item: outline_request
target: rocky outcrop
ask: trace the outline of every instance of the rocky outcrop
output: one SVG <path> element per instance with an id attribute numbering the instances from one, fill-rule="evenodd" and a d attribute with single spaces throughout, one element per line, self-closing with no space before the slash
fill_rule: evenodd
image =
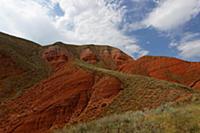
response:
<path id="1" fill-rule="evenodd" d="M 85 49 L 83 49 L 80 54 L 80 59 L 88 63 L 93 64 L 97 63 L 97 58 L 95 54 L 95 53 L 92 52 L 91 49 L 87 48 Z"/>
<path id="2" fill-rule="evenodd" d="M 118 66 L 122 65 L 130 61 L 134 61 L 132 58 L 127 55 L 122 53 L 123 52 L 118 49 L 113 49 L 111 53 L 111 56 L 114 61 L 117 65 Z"/>
<path id="3" fill-rule="evenodd" d="M 42 55 L 45 60 L 49 63 L 55 68 L 60 68 L 58 67 L 63 65 L 69 60 L 70 56 L 69 52 L 64 48 L 57 46 L 51 46 L 44 50 L 43 55 Z"/>

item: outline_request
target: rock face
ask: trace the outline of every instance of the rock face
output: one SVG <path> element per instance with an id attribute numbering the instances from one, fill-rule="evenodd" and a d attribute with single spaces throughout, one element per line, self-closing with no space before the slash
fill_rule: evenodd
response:
<path id="1" fill-rule="evenodd" d="M 115 69 L 119 68 L 122 64 L 128 63 L 130 61 L 135 60 L 129 56 L 121 51 L 119 49 L 108 46 L 99 46 L 91 45 L 81 46 L 67 45 L 60 43 L 56 43 L 55 45 L 49 46 L 44 50 L 43 54 L 43 58 L 47 60 L 50 64 L 54 66 L 54 68 L 59 67 L 57 66 L 61 65 L 70 60 L 71 61 L 75 59 L 79 59 L 91 64 L 97 64 L 101 66 L 101 67 L 105 67 L 111 69 Z"/>
<path id="2" fill-rule="evenodd" d="M 85 50 L 84 48 L 80 54 L 80 59 L 88 63 L 92 64 L 96 64 L 97 62 L 97 58 L 95 54 L 90 50 L 92 49 L 86 48 Z"/>
<path id="3" fill-rule="evenodd" d="M 111 56 L 112 58 L 118 66 L 119 66 L 127 62 L 132 61 L 133 61 L 133 59 L 124 54 L 122 54 L 122 52 L 118 49 L 114 49 L 113 51 L 112 49 Z"/>
<path id="4" fill-rule="evenodd" d="M 179 59 L 166 57 L 158 57 L 146 56 L 134 61 L 130 62 L 121 66 L 119 70 L 124 72 L 132 74 L 136 74 L 148 76 L 164 80 L 180 83 L 188 86 L 191 87 L 200 89 L 199 87 L 200 73 L 200 63 L 194 62 L 187 62 Z"/>
<path id="5" fill-rule="evenodd" d="M 67 50 L 63 48 L 57 46 L 54 46 L 50 47 L 44 50 L 43 55 L 42 55 L 45 60 L 49 63 L 55 68 L 58 68 L 63 65 L 69 60 L 69 56 L 70 56 Z"/>

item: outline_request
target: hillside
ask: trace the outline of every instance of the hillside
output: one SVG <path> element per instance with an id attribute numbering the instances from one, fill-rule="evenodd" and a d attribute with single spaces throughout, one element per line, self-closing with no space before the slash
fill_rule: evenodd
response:
<path id="1" fill-rule="evenodd" d="M 77 60 L 75 64 L 67 64 L 61 69 L 47 79 L 32 88 L 21 96 L 5 105 L 6 109 L 13 110 L 4 116 L 7 121 L 2 121 L 1 128 L 3 132 L 14 132 L 18 133 L 25 132 L 44 132 L 51 128 L 58 126 L 61 126 L 66 123 L 71 123 L 90 120 L 102 116 L 114 113 L 118 113 L 130 110 L 136 111 L 137 110 L 142 110 L 146 108 L 155 108 L 167 102 L 178 102 L 189 101 L 195 93 L 191 89 L 184 86 L 164 81 L 159 81 L 151 78 L 140 76 L 128 75 L 115 71 L 97 67 Z"/>
<path id="2" fill-rule="evenodd" d="M 100 66 L 112 69 L 117 69 L 119 65 L 124 63 L 128 61 L 133 59 L 118 49 L 108 46 L 100 46 L 88 45 L 80 46 L 70 45 L 66 45 L 62 43 L 56 43 L 52 45 L 44 47 L 40 46 L 40 45 L 30 41 L 2 33 L 0 33 L 0 63 L 2 64 L 0 67 L 0 102 L 6 101 L 6 100 L 14 98 L 20 95 L 26 89 L 31 87 L 41 80 L 46 78 L 50 75 L 52 71 L 59 69 L 59 66 L 67 60 L 81 59 L 87 62 L 92 63 L 98 63 Z"/>
<path id="3" fill-rule="evenodd" d="M 22 39 L 4 34 L 5 33 L 0 33 L 0 86 L 0 102 L 13 98 L 19 95 L 23 90 L 28 88 L 32 86 L 36 83 L 45 78 L 49 75 L 50 71 L 50 68 L 41 57 L 42 47 L 39 45 L 35 43 Z"/>
<path id="4" fill-rule="evenodd" d="M 136 74 L 143 75 L 156 78 L 159 79 L 166 80 L 172 82 L 180 83 L 186 85 L 195 89 L 200 89 L 200 63 L 198 62 L 190 62 L 181 60 L 176 58 L 164 57 L 145 56 L 140 58 L 135 61 L 131 61 L 126 64 L 122 65 L 120 69 L 118 70 L 131 74 Z"/>
<path id="5" fill-rule="evenodd" d="M 159 80 L 152 78 L 147 77 L 138 75 L 130 75 L 115 71 L 105 69 L 101 68 L 88 64 L 78 61 L 78 65 L 87 70 L 94 72 L 98 74 L 102 74 L 112 76 L 117 78 L 121 81 L 122 85 L 120 91 L 116 97 L 110 102 L 110 98 L 103 97 L 97 98 L 96 96 L 91 99 L 95 102 L 93 103 L 91 102 L 88 106 L 87 110 L 85 110 L 83 114 L 79 119 L 85 120 L 85 119 L 89 118 L 91 119 L 96 117 L 110 114 L 115 113 L 119 113 L 124 112 L 129 110 L 136 111 L 134 110 L 139 110 L 155 108 L 159 106 L 168 102 L 174 102 L 174 103 L 182 101 L 188 101 L 192 98 L 193 94 L 196 94 L 197 92 L 192 90 L 192 89 L 180 84 L 177 84 Z M 101 90 L 105 93 L 111 90 Z M 99 91 L 95 92 L 97 93 L 94 92 L 94 94 L 99 95 Z"/>
<path id="6" fill-rule="evenodd" d="M 134 60 L 119 49 L 104 45 L 84 45 L 78 46 L 66 44 L 59 42 L 47 46 L 43 46 L 29 41 L 1 33 L 0 36 L 0 61 L 2 65 L 0 67 L 0 93 L 2 96 L 0 100 L 0 133 L 45 133 L 62 126 L 80 122 L 84 122 L 92 120 L 117 113 L 118 114 L 129 111 L 139 111 L 143 110 L 154 109 L 169 102 L 173 104 L 180 103 L 189 103 L 196 98 L 199 94 L 198 90 L 190 88 L 198 85 L 199 69 L 194 65 L 184 68 L 184 72 L 178 68 L 172 69 L 175 71 L 169 71 L 169 74 L 177 73 L 184 74 L 186 73 L 191 75 L 182 76 L 185 82 L 173 81 L 169 78 L 161 78 L 166 71 L 160 73 L 156 73 L 159 77 L 149 74 L 149 70 L 160 68 L 166 68 L 171 63 L 175 67 L 174 62 L 178 62 L 170 58 L 164 59 L 159 59 L 163 57 L 151 57 L 159 60 L 154 62 L 146 60 L 140 62 L 144 63 L 136 63 L 143 59 Z M 187 64 L 199 64 L 182 61 Z M 187 85 L 194 82 L 195 86 Z"/>
<path id="7" fill-rule="evenodd" d="M 52 45 L 43 47 L 26 40 L 14 37 L 2 33 L 2 48 L 9 57 L 9 62 L 13 61 L 16 66 L 8 64 L 9 67 L 2 66 L 2 69 L 7 69 L 6 71 L 11 72 L 11 75 L 7 75 L 8 78 L 15 77 L 15 73 L 18 72 L 17 68 L 27 71 L 23 72 L 20 72 L 16 79 L 9 81 L 12 83 L 17 83 L 12 86 L 14 89 L 1 94 L 5 97 L 0 106 L 0 132 L 14 132 L 18 127 L 22 127 L 18 132 L 26 132 L 31 126 L 32 132 L 46 131 L 58 117 L 58 120 L 52 125 L 59 124 L 63 124 L 68 121 L 70 114 L 74 113 L 74 117 L 80 114 L 87 104 L 90 98 L 91 93 L 95 87 L 100 87 L 101 82 L 106 82 L 107 80 L 111 80 L 112 84 L 106 85 L 108 84 L 102 85 L 102 88 L 107 87 L 113 87 L 117 92 L 111 92 L 110 95 L 114 95 L 119 92 L 120 81 L 113 77 L 98 76 L 81 69 L 73 63 L 77 58 L 89 63 L 94 63 L 105 68 L 116 69 L 120 64 L 133 59 L 118 49 L 107 46 L 99 46 L 89 45 L 81 46 L 65 45 L 61 43 L 56 43 Z M 51 115 L 53 112 L 61 110 L 61 114 L 57 116 Z M 39 78 L 35 74 L 36 72 L 41 79 L 36 81 L 35 78 Z M 22 88 L 17 88 L 16 84 L 22 85 Z M 7 59 L 2 55 L 2 62 Z M 42 73 L 47 74 L 47 77 L 42 77 Z M 40 62 L 43 66 L 40 72 Z M 4 85 L 11 85 L 5 81 L 1 81 L 6 83 Z M 64 105 L 64 110 L 66 113 L 62 114 L 63 107 Z M 34 81 L 33 85 L 28 83 L 33 81 Z M 0 72 L 4 75 L 4 70 Z M 10 89 L 5 86 L 5 90 Z M 53 110 L 48 108 L 52 106 Z M 3 86 L 0 90 L 4 90 Z M 29 118 L 33 117 L 33 121 Z M 64 118 L 65 114 L 67 118 Z M 45 122 L 48 124 L 43 124 Z"/>

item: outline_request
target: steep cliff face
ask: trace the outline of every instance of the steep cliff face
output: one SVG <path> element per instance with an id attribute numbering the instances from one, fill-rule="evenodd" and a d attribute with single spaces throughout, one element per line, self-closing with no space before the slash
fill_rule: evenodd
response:
<path id="1" fill-rule="evenodd" d="M 121 66 L 119 70 L 130 74 L 136 74 L 148 76 L 164 80 L 180 83 L 194 88 L 200 89 L 198 83 L 200 79 L 200 63 L 194 62 L 187 62 L 179 59 L 166 57 L 158 57 L 146 56 L 134 61 L 130 62 Z"/>
<path id="2" fill-rule="evenodd" d="M 119 49 L 108 46 L 102 45 L 82 45 L 84 46 L 67 45 L 59 42 L 52 45 L 48 46 L 44 48 L 43 56 L 44 60 L 45 58 L 54 68 L 59 67 L 55 65 L 61 65 L 67 61 L 71 61 L 79 59 L 80 60 L 82 60 L 90 64 L 94 64 L 99 66 L 102 67 L 112 69 L 117 69 L 122 65 L 129 62 L 135 60 L 120 50 Z"/>

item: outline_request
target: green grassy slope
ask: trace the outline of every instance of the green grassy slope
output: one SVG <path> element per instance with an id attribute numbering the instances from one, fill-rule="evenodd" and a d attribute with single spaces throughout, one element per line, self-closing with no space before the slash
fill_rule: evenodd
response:
<path id="1" fill-rule="evenodd" d="M 12 98 L 16 96 L 23 90 L 30 87 L 48 75 L 50 71 L 50 69 L 46 63 L 41 59 L 41 55 L 42 47 L 39 45 L 30 41 L 7 35 L 3 33 L 0 33 L 0 52 L 2 59 L 0 63 L 5 65 L 0 65 L 1 72 L 0 73 L 0 101 L 4 101 L 4 100 Z M 20 70 L 21 72 L 17 74 L 13 75 L 6 74 L 10 71 L 15 71 L 12 69 Z M 13 61 L 12 66 L 11 68 L 11 64 L 8 63 Z M 4 57 L 8 57 L 8 60 L 5 60 Z M 7 73 L 5 72 L 8 71 Z"/>
<path id="2" fill-rule="evenodd" d="M 153 110 L 141 112 L 142 111 L 132 112 L 132 111 L 121 114 L 116 114 L 112 115 L 96 120 L 92 121 L 88 123 L 84 123 L 68 127 L 66 127 L 60 130 L 56 130 L 55 133 L 200 133 L 200 104 L 198 103 L 192 103 L 194 104 L 181 105 L 175 107 L 167 105 L 159 107 L 159 108 Z"/>

